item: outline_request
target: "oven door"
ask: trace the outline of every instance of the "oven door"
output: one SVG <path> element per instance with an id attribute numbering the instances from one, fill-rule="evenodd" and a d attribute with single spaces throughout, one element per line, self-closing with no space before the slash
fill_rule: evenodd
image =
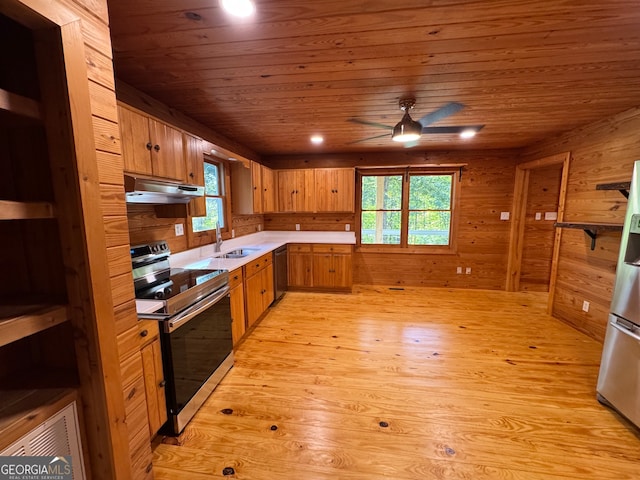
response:
<path id="1" fill-rule="evenodd" d="M 172 421 L 170 426 L 176 435 L 182 430 L 233 364 L 229 287 L 224 287 L 203 299 L 193 306 L 164 322 L 164 328 L 161 335 L 163 359 L 163 365 L 165 372 L 168 413 Z"/>

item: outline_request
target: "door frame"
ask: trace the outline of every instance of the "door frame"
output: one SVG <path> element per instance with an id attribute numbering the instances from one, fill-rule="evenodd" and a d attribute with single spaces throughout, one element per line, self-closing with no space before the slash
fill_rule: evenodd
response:
<path id="1" fill-rule="evenodd" d="M 516 165 L 512 211 L 513 215 L 511 225 L 506 284 L 505 291 L 518 291 L 520 286 L 520 278 L 522 266 L 522 258 L 526 210 L 529 191 L 530 171 L 537 169 L 544 168 L 555 165 L 561 165 L 562 173 L 558 204 L 558 212 L 557 222 L 563 221 L 571 152 L 565 152 Z M 556 227 L 553 250 L 549 290 L 549 307 L 552 305 L 557 273 L 557 263 L 562 230 Z"/>

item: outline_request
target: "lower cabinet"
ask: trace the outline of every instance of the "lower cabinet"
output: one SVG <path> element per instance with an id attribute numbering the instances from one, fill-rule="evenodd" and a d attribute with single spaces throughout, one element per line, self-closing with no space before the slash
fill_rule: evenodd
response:
<path id="1" fill-rule="evenodd" d="M 274 300 L 273 270 L 272 253 L 270 252 L 244 266 L 245 286 L 246 320 L 246 325 L 248 329 L 258 320 L 271 304 Z"/>
<path id="2" fill-rule="evenodd" d="M 233 345 L 235 347 L 243 336 L 246 330 L 245 307 L 245 299 L 243 281 L 243 275 L 242 266 L 230 272 L 229 276 L 230 298 L 230 302 L 232 321 L 232 331 Z"/>
<path id="3" fill-rule="evenodd" d="M 288 287 L 350 291 L 352 287 L 352 245 L 323 244 L 290 244 L 288 248 Z"/>
<path id="4" fill-rule="evenodd" d="M 167 420 L 167 414 L 165 390 L 165 382 L 163 370 L 161 348 L 159 336 L 159 322 L 152 320 L 139 321 L 139 326 L 141 342 L 141 350 L 144 380 L 144 386 L 146 395 L 149 426 L 151 437 L 153 438 L 160 428 Z"/>

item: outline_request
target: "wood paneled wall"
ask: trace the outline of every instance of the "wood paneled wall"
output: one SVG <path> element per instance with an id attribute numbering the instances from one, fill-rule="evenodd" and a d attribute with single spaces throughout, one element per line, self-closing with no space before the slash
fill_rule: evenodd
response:
<path id="1" fill-rule="evenodd" d="M 442 255 L 363 253 L 357 251 L 354 255 L 354 283 L 492 289 L 503 289 L 505 285 L 507 256 L 509 237 L 509 222 L 500 220 L 500 213 L 511 209 L 517 153 L 513 151 L 459 152 L 448 151 L 444 152 L 403 152 L 387 154 L 287 156 L 265 158 L 265 164 L 272 168 L 296 168 L 371 166 L 392 166 L 437 164 L 466 164 L 462 173 L 458 233 L 458 246 L 456 254 Z M 265 215 L 265 224 L 268 230 L 279 224 L 290 229 L 291 223 L 301 223 L 310 231 L 317 226 L 342 225 L 342 231 L 346 217 L 306 215 L 294 215 L 281 217 L 277 215 Z M 471 274 L 456 274 L 457 267 L 471 268 Z"/>
<path id="2" fill-rule="evenodd" d="M 296 224 L 300 224 L 300 231 L 346 231 L 345 225 L 349 225 L 351 232 L 355 227 L 355 215 L 351 213 L 301 213 L 297 214 L 287 213 L 273 213 L 264 215 L 264 225 L 266 230 L 285 231 L 296 231 Z"/>
<path id="3" fill-rule="evenodd" d="M 572 151 L 564 221 L 623 223 L 627 200 L 618 191 L 596 191 L 596 184 L 630 180 L 634 161 L 640 159 L 640 108 L 633 108 L 618 115 L 556 137 L 527 149 L 522 158 L 524 162 L 566 151 Z M 552 310 L 553 315 L 598 340 L 603 341 L 610 304 L 620 240 L 620 233 L 603 233 L 598 236 L 595 251 L 590 250 L 591 239 L 581 230 L 563 229 L 558 264 L 558 274 Z M 590 302 L 590 312 L 582 312 L 583 300 Z"/>

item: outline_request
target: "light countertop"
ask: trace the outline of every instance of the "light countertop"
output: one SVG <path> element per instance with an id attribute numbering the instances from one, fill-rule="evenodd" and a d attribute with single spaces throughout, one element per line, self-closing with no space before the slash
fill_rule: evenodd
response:
<path id="1" fill-rule="evenodd" d="M 172 267 L 183 268 L 219 269 L 234 270 L 283 245 L 292 243 L 355 244 L 355 232 L 294 231 L 265 231 L 224 241 L 220 252 L 215 252 L 213 244 L 170 255 L 170 263 Z M 220 258 L 216 256 L 239 248 L 255 249 L 255 251 L 245 257 L 232 259 Z"/>

